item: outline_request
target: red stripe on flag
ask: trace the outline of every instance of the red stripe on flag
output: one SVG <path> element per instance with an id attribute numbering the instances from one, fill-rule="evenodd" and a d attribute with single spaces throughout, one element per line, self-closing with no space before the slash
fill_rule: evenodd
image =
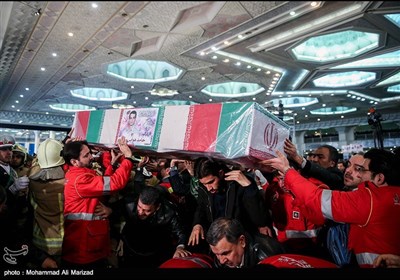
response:
<path id="1" fill-rule="evenodd" d="M 81 137 L 84 139 L 86 139 L 88 127 L 89 123 L 90 111 L 81 111 L 76 113 L 77 122 L 76 123 L 75 133 L 75 137 Z"/>
<path id="2" fill-rule="evenodd" d="M 218 134 L 218 130 L 221 112 L 222 108 L 222 104 L 213 104 L 191 105 L 189 113 L 189 117 L 186 134 L 185 136 L 184 149 L 190 151 L 206 151 L 211 152 L 215 151 L 216 142 Z"/>

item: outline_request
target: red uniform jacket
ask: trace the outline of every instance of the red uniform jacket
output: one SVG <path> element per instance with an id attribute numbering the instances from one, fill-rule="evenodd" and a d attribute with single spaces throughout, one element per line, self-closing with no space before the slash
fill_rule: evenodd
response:
<path id="1" fill-rule="evenodd" d="M 110 252 L 110 242 L 109 223 L 108 219 L 102 219 L 94 214 L 96 206 L 102 197 L 125 187 L 128 181 L 133 164 L 130 160 L 124 159 L 118 169 L 110 176 L 99 176 L 93 169 L 75 167 L 71 166 L 65 176 L 65 183 L 64 194 L 65 198 L 64 207 L 64 236 L 62 252 L 62 258 L 69 262 L 80 264 L 90 263 L 107 257 Z"/>
<path id="2" fill-rule="evenodd" d="M 349 249 L 355 253 L 358 264 L 362 267 L 371 267 L 374 259 L 380 254 L 388 253 L 393 254 L 400 255 L 400 244 L 399 240 L 400 232 L 400 187 L 386 186 L 378 187 L 371 182 L 364 182 L 360 184 L 356 190 L 348 192 L 327 190 L 319 188 L 307 180 L 294 170 L 290 170 L 286 173 L 285 180 L 285 184 L 294 194 L 296 198 L 294 202 L 298 205 L 304 205 L 307 210 L 306 216 L 312 221 L 318 223 L 325 219 L 329 219 L 350 224 L 349 243 L 348 242 Z"/>

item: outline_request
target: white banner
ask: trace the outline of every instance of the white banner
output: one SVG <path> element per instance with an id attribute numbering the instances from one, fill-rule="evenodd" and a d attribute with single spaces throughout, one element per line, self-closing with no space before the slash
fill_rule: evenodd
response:
<path id="1" fill-rule="evenodd" d="M 343 153 L 350 153 L 363 151 L 363 145 L 361 144 L 352 144 L 348 145 L 343 145 L 342 148 Z"/>

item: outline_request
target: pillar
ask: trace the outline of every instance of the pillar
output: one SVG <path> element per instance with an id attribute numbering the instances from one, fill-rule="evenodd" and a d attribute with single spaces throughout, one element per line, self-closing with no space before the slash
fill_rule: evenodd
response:
<path id="1" fill-rule="evenodd" d="M 56 135 L 55 131 L 50 131 L 49 134 L 49 138 L 54 139 L 55 139 Z"/>
<path id="2" fill-rule="evenodd" d="M 306 132 L 307 131 L 297 131 L 296 133 L 295 131 L 295 136 L 293 140 L 293 143 L 296 145 L 297 151 L 300 155 L 302 155 L 304 154 L 305 146 L 304 140 L 304 136 Z"/>
<path id="3" fill-rule="evenodd" d="M 34 153 L 37 154 L 37 150 L 40 143 L 40 131 L 36 130 L 34 131 L 35 139 Z"/>

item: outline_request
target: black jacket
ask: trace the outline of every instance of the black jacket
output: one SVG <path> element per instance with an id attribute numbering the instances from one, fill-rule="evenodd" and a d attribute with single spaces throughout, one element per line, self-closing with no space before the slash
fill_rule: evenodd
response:
<path id="1" fill-rule="evenodd" d="M 251 185 L 247 187 L 243 187 L 236 182 L 232 181 L 224 181 L 227 183 L 226 190 L 226 198 L 225 217 L 234 218 L 238 219 L 241 222 L 245 229 L 251 233 L 257 232 L 259 227 L 268 225 L 269 216 L 263 199 L 254 180 L 252 178 L 248 177 L 251 182 Z M 206 232 L 213 220 L 212 205 L 211 206 L 212 200 L 211 195 L 203 185 L 200 185 L 198 192 L 197 207 L 196 211 L 194 215 L 193 225 L 200 224 Z"/>
<path id="2" fill-rule="evenodd" d="M 343 173 L 336 167 L 324 168 L 317 164 L 308 160 L 305 166 L 300 173 L 305 177 L 312 177 L 321 181 L 325 184 L 332 190 L 342 190 L 344 186 Z"/>
<path id="3" fill-rule="evenodd" d="M 252 235 L 246 234 L 246 245 L 244 255 L 244 260 L 242 268 L 252 268 L 256 266 L 260 261 L 266 258 L 274 255 L 286 253 L 286 252 L 282 244 L 275 239 L 271 237 L 265 235 L 259 234 Z M 224 267 L 224 265 L 220 264 L 217 258 L 215 258 L 215 267 Z"/>
<path id="4" fill-rule="evenodd" d="M 169 201 L 165 199 L 161 202 L 160 208 L 150 217 L 144 220 L 140 220 L 137 215 L 137 199 L 134 201 L 126 201 L 124 214 L 126 223 L 121 234 L 121 238 L 124 243 L 124 254 L 128 255 L 137 255 L 148 256 L 160 254 L 164 254 L 170 257 L 173 253 L 178 245 L 187 243 L 187 237 L 184 232 L 179 216 L 174 205 Z"/>

